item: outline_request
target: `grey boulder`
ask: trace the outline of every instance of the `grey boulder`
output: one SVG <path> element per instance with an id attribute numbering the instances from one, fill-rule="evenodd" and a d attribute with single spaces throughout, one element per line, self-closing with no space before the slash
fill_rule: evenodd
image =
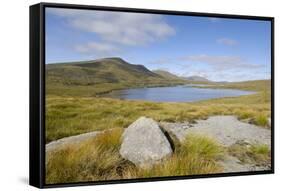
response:
<path id="1" fill-rule="evenodd" d="M 131 124 L 124 132 L 122 136 L 123 140 L 121 146 L 120 153 L 122 157 L 134 163 L 134 164 L 143 168 L 150 167 L 155 164 L 161 161 L 161 159 L 168 157 L 172 154 L 173 151 L 171 147 L 170 143 L 158 125 L 153 119 L 144 117 L 140 117 L 140 118 Z"/>

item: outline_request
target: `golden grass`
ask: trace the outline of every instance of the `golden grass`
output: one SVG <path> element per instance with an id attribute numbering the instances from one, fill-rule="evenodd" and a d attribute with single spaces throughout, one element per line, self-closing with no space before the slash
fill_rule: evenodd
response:
<path id="1" fill-rule="evenodd" d="M 267 166 L 271 164 L 271 151 L 269 147 L 269 146 L 262 144 L 255 144 L 251 145 L 245 144 L 234 144 L 228 148 L 228 153 L 238 158 L 241 162 L 251 164 L 259 165 L 263 165 Z"/>
<path id="2" fill-rule="evenodd" d="M 225 152 L 223 148 L 210 138 L 192 135 L 179 147 L 178 144 L 173 156 L 150 169 L 139 169 L 131 163 L 121 158 L 119 154 L 120 141 L 120 137 L 124 128 L 141 116 L 145 116 L 150 117 L 158 121 L 177 122 L 188 121 L 192 122 L 198 119 L 205 119 L 209 116 L 214 115 L 236 115 L 239 119 L 254 123 L 260 126 L 267 127 L 267 119 L 271 114 L 271 102 L 270 87 L 262 81 L 255 84 L 249 82 L 233 84 L 227 88 L 234 88 L 252 90 L 258 91 L 256 94 L 231 98 L 222 98 L 190 103 L 158 103 L 143 101 L 134 101 L 105 98 L 92 97 L 72 97 L 62 94 L 61 96 L 47 95 L 46 102 L 46 143 L 61 138 L 97 130 L 114 129 L 99 135 L 95 138 L 75 146 L 73 145 L 48 153 L 46 157 L 46 182 L 50 184 L 55 183 L 59 183 L 106 180 L 164 176 L 188 175 L 193 174 L 207 174 L 211 173 L 222 172 L 221 168 L 217 163 Z M 231 154 L 239 158 L 242 162 L 252 162 L 258 164 L 269 163 L 270 157 L 270 149 L 262 145 L 254 145 L 249 148 L 241 145 L 233 145 L 227 151 Z M 90 96 L 91 91 L 83 89 L 87 92 L 87 96 Z M 100 87 L 102 92 L 103 88 L 108 89 L 107 87 Z"/>
<path id="3" fill-rule="evenodd" d="M 190 103 L 158 103 L 143 101 L 120 100 L 107 98 L 79 98 L 71 97 L 67 98 L 63 97 L 47 96 L 46 105 L 46 141 L 49 142 L 61 138 L 97 130 L 101 130 L 115 128 L 124 128 L 141 116 L 145 116 L 150 117 L 158 121 L 177 122 L 189 121 L 192 122 L 197 119 L 205 119 L 209 116 L 214 115 L 236 115 L 239 119 L 248 121 L 261 126 L 267 127 L 267 118 L 271 116 L 271 111 L 269 99 L 269 92 L 265 98 L 261 93 L 257 93 L 257 94 L 232 98 L 226 98 Z"/>
<path id="4" fill-rule="evenodd" d="M 218 160 L 222 159 L 224 151 L 224 148 L 218 144 L 215 140 L 201 135 L 191 134 L 186 137 L 184 142 L 180 146 L 180 148 L 176 148 L 176 151 L 172 157 L 157 165 L 156 165 L 151 169 L 139 169 L 138 174 L 137 172 L 138 177 L 150 177 L 173 176 L 178 176 L 200 174 L 208 174 L 222 172 L 222 167 L 217 164 Z"/>
<path id="5" fill-rule="evenodd" d="M 120 145 L 120 137 L 123 129 L 114 129 L 98 136 L 90 140 L 77 145 L 72 145 L 47 153 L 46 160 L 46 181 L 48 184 L 61 183 L 74 182 L 93 181 L 113 179 L 118 179 L 131 176 L 130 173 L 131 169 L 135 166 L 121 158 L 118 153 Z M 123 176 L 123 171 L 127 172 Z"/>
<path id="6" fill-rule="evenodd" d="M 142 169 L 137 167 L 132 163 L 121 158 L 119 152 L 122 129 L 116 129 L 99 135 L 91 140 L 82 143 L 78 145 L 73 145 L 66 147 L 47 153 L 47 160 L 46 167 L 47 171 L 46 176 L 46 181 L 48 184 L 77 182 L 107 180 L 140 178 L 184 175 L 199 174 L 207 174 L 221 172 L 222 168 L 216 162 L 221 158 L 224 151 L 222 147 L 214 140 L 209 138 L 196 135 L 191 135 L 187 137 L 185 142 L 177 149 L 173 156 L 165 160 L 149 169 Z"/>

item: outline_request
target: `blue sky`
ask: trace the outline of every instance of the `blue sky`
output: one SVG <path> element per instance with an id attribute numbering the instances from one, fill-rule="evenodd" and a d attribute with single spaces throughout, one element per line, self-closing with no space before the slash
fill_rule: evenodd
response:
<path id="1" fill-rule="evenodd" d="M 52 63 L 87 60 L 91 60 L 108 57 L 120 57 L 133 64 L 141 64 L 152 70 L 159 69 L 166 70 L 180 76 L 186 76 L 199 75 L 215 81 L 239 81 L 261 79 L 269 79 L 270 75 L 271 63 L 270 40 L 271 29 L 269 21 L 260 21 L 236 19 L 226 19 L 206 17 L 181 16 L 148 14 L 113 12 L 86 10 L 47 8 L 46 13 L 46 63 Z"/>

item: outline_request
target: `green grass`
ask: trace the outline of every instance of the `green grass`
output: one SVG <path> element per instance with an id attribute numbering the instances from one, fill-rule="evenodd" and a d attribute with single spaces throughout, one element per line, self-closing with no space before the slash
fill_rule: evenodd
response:
<path id="1" fill-rule="evenodd" d="M 241 89 L 254 90 L 258 92 L 256 94 L 230 98 L 225 98 L 215 99 L 191 103 L 158 103 L 143 101 L 135 101 L 114 99 L 97 97 L 99 93 L 110 91 L 113 89 L 121 89 L 127 86 L 126 84 L 103 84 L 92 86 L 63 86 L 52 89 L 53 86 L 47 87 L 48 91 L 46 99 L 46 142 L 48 142 L 65 137 L 98 130 L 113 129 L 113 130 L 100 135 L 93 139 L 77 145 L 66 146 L 60 149 L 47 153 L 46 164 L 46 183 L 75 182 L 137 178 L 199 174 L 207 174 L 221 172 L 223 171 L 222 167 L 218 165 L 217 161 L 221 159 L 226 152 L 239 158 L 242 162 L 260 165 L 270 164 L 270 149 L 264 145 L 254 145 L 247 147 L 244 145 L 234 145 L 227 149 L 222 148 L 215 140 L 197 135 L 189 135 L 183 144 L 176 144 L 176 148 L 173 156 L 154 166 L 150 170 L 146 169 L 140 169 L 130 162 L 123 159 L 119 154 L 119 150 L 121 142 L 120 138 L 124 128 L 141 116 L 145 116 L 150 117 L 158 121 L 177 122 L 189 121 L 193 122 L 197 119 L 205 119 L 209 116 L 214 115 L 236 115 L 240 120 L 250 122 L 267 128 L 267 117 L 271 116 L 270 99 L 270 87 L 260 80 L 256 85 L 249 82 L 235 84 L 235 88 Z"/>
<path id="2" fill-rule="evenodd" d="M 184 141 L 180 148 L 180 154 L 185 155 L 189 155 L 196 156 L 199 158 L 201 158 L 206 161 L 210 161 L 219 159 L 223 157 L 224 151 L 223 147 L 219 145 L 217 141 L 212 138 L 201 135 L 193 134 L 189 134 Z"/>
<path id="3" fill-rule="evenodd" d="M 256 116 L 255 115 L 254 121 L 255 119 L 254 123 L 259 125 L 262 126 L 267 126 L 268 124 L 268 116 L 267 118 L 266 114 L 260 114 Z"/>
<path id="4" fill-rule="evenodd" d="M 86 141 L 78 145 L 72 145 L 47 153 L 47 167 L 46 182 L 49 184 L 59 183 L 91 181 L 120 179 L 141 178 L 157 177 L 162 176 L 190 175 L 195 174 L 207 174 L 221 172 L 222 168 L 216 162 L 222 157 L 224 150 L 215 140 L 209 138 L 196 135 L 191 135 L 187 137 L 185 142 L 176 151 L 171 158 L 165 160 L 149 169 L 142 169 L 137 167 L 132 163 L 121 158 L 119 151 L 121 140 L 122 129 L 115 129 L 115 130 L 104 133 L 89 141 Z"/>
<path id="5" fill-rule="evenodd" d="M 230 146 L 228 149 L 229 154 L 230 154 L 236 157 L 243 163 L 253 164 L 262 166 L 271 164 L 271 151 L 269 147 L 269 146 L 262 144 L 255 144 L 251 145 L 247 144 L 238 144 L 240 143 Z"/>
<path id="6" fill-rule="evenodd" d="M 158 121 L 177 122 L 188 121 L 192 122 L 197 119 L 204 119 L 212 115 L 236 115 L 242 120 L 246 120 L 261 126 L 267 127 L 267 119 L 270 115 L 271 108 L 270 110 L 269 93 L 265 99 L 262 94 L 258 93 L 257 94 L 232 98 L 215 99 L 206 101 L 190 103 L 156 103 L 144 101 L 134 101 L 105 98 L 87 97 L 69 97 L 47 96 L 46 105 L 46 141 L 48 142 L 61 138 L 97 130 L 101 130 L 115 128 L 124 128 L 141 116 L 145 116 L 150 117 Z"/>

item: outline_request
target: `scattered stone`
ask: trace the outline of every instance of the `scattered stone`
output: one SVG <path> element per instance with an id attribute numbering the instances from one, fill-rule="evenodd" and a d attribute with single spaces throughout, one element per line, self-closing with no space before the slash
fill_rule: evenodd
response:
<path id="1" fill-rule="evenodd" d="M 158 163 L 163 159 L 170 156 L 173 153 L 170 143 L 165 135 L 158 125 L 157 122 L 150 118 L 141 117 L 130 125 L 124 132 L 122 136 L 123 140 L 120 151 L 121 156 L 126 159 L 134 163 L 134 164 L 143 168 L 151 167 L 154 164 Z"/>
<path id="2" fill-rule="evenodd" d="M 271 127 L 271 118 L 269 116 L 268 121 L 268 126 Z"/>
<path id="3" fill-rule="evenodd" d="M 245 172 L 250 171 L 252 170 L 252 166 L 248 164 L 242 164 L 240 160 L 234 156 L 226 155 L 223 160 L 218 163 L 223 167 L 223 172 L 227 173 L 230 172 Z"/>

